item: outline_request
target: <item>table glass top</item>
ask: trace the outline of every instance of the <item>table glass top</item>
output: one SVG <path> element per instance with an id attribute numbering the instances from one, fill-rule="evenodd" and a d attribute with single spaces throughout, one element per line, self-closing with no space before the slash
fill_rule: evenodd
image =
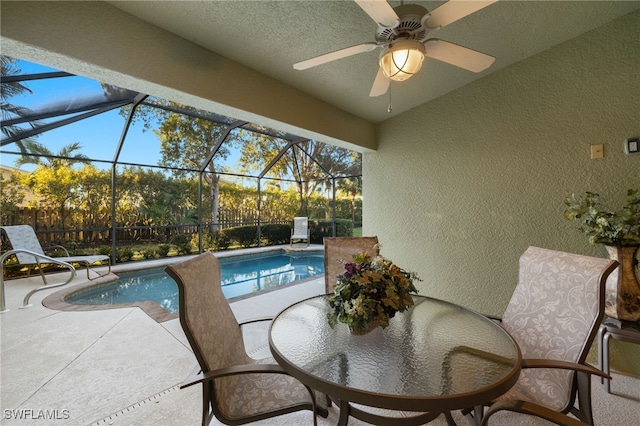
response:
<path id="1" fill-rule="evenodd" d="M 432 397 L 466 393 L 493 386 L 512 373 L 518 360 L 518 349 L 509 335 L 489 319 L 466 309 L 443 301 L 417 296 L 414 307 L 395 316 L 386 330 L 379 328 L 363 336 L 351 335 L 346 324 L 338 323 L 333 329 L 328 325 L 327 316 L 329 308 L 324 295 L 295 304 L 281 312 L 271 325 L 270 338 L 272 352 L 286 363 L 307 374 L 326 382 L 354 390 L 389 395 Z"/>

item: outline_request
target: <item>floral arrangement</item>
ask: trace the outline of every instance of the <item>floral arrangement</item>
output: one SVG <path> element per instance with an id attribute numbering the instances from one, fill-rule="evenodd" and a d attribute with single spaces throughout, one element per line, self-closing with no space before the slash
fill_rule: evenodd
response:
<path id="1" fill-rule="evenodd" d="M 563 200 L 567 207 L 564 213 L 566 219 L 580 222 L 580 228 L 589 238 L 589 243 L 593 245 L 600 243 L 612 245 L 629 246 L 640 245 L 640 195 L 638 190 L 629 189 L 627 193 L 627 203 L 618 211 L 610 211 L 603 203 L 599 194 L 587 191 L 584 197 L 577 197 L 573 194 Z"/>
<path id="2" fill-rule="evenodd" d="M 397 266 L 391 261 L 381 256 L 377 256 L 372 259 L 367 253 L 359 253 L 353 256 L 353 262 L 345 262 L 345 272 L 339 276 L 333 294 L 327 298 L 332 311 L 328 315 L 329 324 L 332 328 L 339 322 L 347 324 L 354 334 L 365 334 L 356 332 L 362 330 L 367 331 L 378 325 L 385 329 L 389 324 L 389 320 L 395 316 L 396 312 L 403 312 L 414 304 L 411 293 L 418 294 L 413 281 L 421 279 L 414 273 L 405 271 Z"/>

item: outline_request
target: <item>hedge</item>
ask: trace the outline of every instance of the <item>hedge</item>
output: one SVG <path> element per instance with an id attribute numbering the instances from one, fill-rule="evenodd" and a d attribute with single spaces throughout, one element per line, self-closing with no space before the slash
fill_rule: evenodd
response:
<path id="1" fill-rule="evenodd" d="M 291 226 L 284 224 L 268 224 L 261 227 L 261 237 L 267 239 L 267 245 L 272 245 L 285 244 L 290 242 L 291 232 Z"/>

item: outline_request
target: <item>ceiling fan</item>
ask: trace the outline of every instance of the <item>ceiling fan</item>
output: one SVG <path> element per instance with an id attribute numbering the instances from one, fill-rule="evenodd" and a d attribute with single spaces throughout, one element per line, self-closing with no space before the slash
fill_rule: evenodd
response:
<path id="1" fill-rule="evenodd" d="M 476 73 L 483 71 L 493 63 L 495 58 L 489 55 L 455 44 L 435 38 L 427 38 L 430 32 L 443 27 L 488 6 L 498 0 L 480 0 L 466 1 L 450 0 L 431 12 L 419 5 L 411 4 L 398 6 L 393 8 L 384 0 L 354 0 L 378 25 L 375 42 L 364 43 L 322 55 L 294 64 L 293 69 L 303 70 L 357 54 L 372 51 L 378 48 L 382 48 L 379 62 L 380 66 L 370 93 L 371 98 L 387 93 L 391 80 L 402 81 L 409 78 L 420 70 L 424 56 L 436 59 Z"/>

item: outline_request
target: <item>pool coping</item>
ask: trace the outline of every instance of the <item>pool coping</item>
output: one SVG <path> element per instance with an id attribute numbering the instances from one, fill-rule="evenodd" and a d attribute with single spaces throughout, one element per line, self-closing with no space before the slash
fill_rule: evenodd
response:
<path id="1" fill-rule="evenodd" d="M 148 301 L 102 305 L 84 305 L 68 303 L 65 299 L 74 294 L 93 287 L 106 286 L 119 278 L 116 272 L 121 273 L 160 267 L 185 261 L 198 255 L 189 255 L 168 259 L 164 259 L 147 262 L 143 261 L 113 266 L 111 274 L 63 288 L 46 296 L 42 301 L 42 305 L 52 310 L 65 311 L 96 311 L 137 307 L 144 311 L 149 317 L 160 323 L 178 318 L 179 312 L 171 313 L 155 302 Z M 272 246 L 254 250 L 249 249 L 213 253 L 218 257 L 237 257 L 261 252 L 282 250 L 289 251 L 321 251 L 316 247 L 309 247 L 304 250 L 292 250 L 288 246 Z M 316 279 L 320 276 L 314 276 L 305 279 L 235 297 L 228 299 L 229 303 L 247 299 L 284 288 L 302 284 Z"/>

